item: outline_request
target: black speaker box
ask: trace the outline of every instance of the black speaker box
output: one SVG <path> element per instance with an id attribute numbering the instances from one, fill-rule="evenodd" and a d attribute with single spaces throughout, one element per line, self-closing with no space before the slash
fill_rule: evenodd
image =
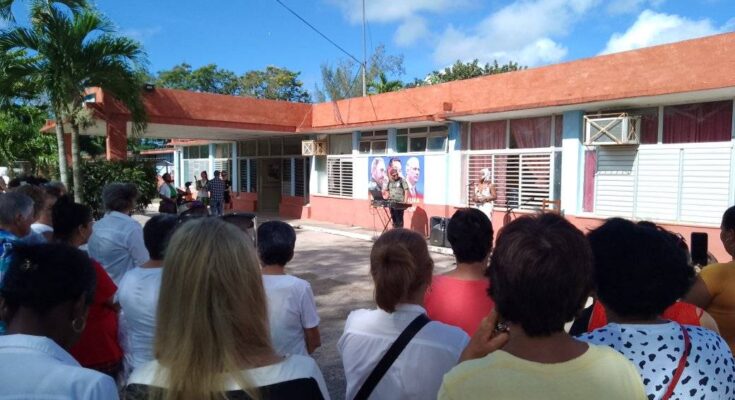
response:
<path id="1" fill-rule="evenodd" d="M 448 218 L 434 216 L 430 218 L 430 234 L 429 241 L 432 246 L 449 247 L 449 244 L 446 239 L 446 227 L 448 222 Z"/>

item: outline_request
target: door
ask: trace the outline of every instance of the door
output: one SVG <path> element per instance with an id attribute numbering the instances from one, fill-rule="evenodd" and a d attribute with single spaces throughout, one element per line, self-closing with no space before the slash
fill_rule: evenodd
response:
<path id="1" fill-rule="evenodd" d="M 263 212 L 278 212 L 281 198 L 281 193 L 282 159 L 259 159 L 258 171 L 259 175 L 258 180 L 258 211 Z"/>

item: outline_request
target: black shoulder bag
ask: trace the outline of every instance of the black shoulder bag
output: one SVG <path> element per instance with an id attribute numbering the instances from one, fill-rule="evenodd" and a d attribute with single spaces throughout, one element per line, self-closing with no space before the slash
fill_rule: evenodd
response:
<path id="1" fill-rule="evenodd" d="M 370 374 L 354 398 L 354 400 L 367 400 L 382 378 L 411 340 L 425 325 L 431 321 L 425 314 L 421 314 L 410 323 L 399 336 L 384 355 Z"/>

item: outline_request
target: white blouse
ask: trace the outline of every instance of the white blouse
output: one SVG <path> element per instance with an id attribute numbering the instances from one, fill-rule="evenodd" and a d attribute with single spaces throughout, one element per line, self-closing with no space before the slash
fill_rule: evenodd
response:
<path id="1" fill-rule="evenodd" d="M 0 398 L 23 399 L 57 399 L 102 400 L 119 399 L 116 384 L 112 378 L 99 372 L 81 367 L 74 358 L 51 339 L 39 336 L 15 334 L 0 337 L 0 387 Z"/>
<path id="2" fill-rule="evenodd" d="M 433 320 L 423 327 L 412 339 L 387 372 L 370 396 L 371 399 L 435 399 L 442 381 L 443 375 L 456 365 L 460 355 L 469 340 L 467 334 L 459 328 Z M 346 399 L 353 399 L 369 375 L 389 348 L 408 325 L 419 315 L 427 312 L 422 306 L 410 304 L 399 304 L 392 314 L 380 309 L 372 310 L 363 309 L 354 311 L 348 316 L 343 334 L 338 343 L 338 348 L 342 357 L 347 386 Z"/>

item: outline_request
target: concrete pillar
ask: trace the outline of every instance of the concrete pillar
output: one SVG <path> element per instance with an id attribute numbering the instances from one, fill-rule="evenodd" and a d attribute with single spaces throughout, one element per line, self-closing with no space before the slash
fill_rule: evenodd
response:
<path id="1" fill-rule="evenodd" d="M 461 140 L 461 123 L 453 120 L 448 127 L 448 134 L 447 147 L 448 151 L 446 156 L 445 191 L 445 205 L 455 205 L 462 204 L 462 190 L 464 183 L 462 180 L 462 171 L 463 165 L 461 151 L 462 145 Z"/>
<path id="2" fill-rule="evenodd" d="M 561 182 L 561 207 L 569 214 L 577 214 L 581 212 L 583 192 L 583 178 L 584 168 L 583 145 L 584 126 L 583 121 L 584 111 L 570 111 L 563 114 L 562 153 Z"/>
<path id="3" fill-rule="evenodd" d="M 395 128 L 390 128 L 386 131 L 388 131 L 387 146 L 387 150 L 386 150 L 388 154 L 396 153 L 397 151 L 397 129 Z"/>
<path id="4" fill-rule="evenodd" d="M 359 153 L 359 146 L 361 135 L 362 134 L 358 131 L 354 131 L 356 132 L 352 132 L 352 154 L 354 155 L 358 155 Z"/>
<path id="5" fill-rule="evenodd" d="M 214 174 L 215 143 L 209 143 L 208 147 L 209 151 L 208 150 L 209 155 L 208 160 L 209 160 L 208 165 L 208 178 L 213 180 Z"/>
<path id="6" fill-rule="evenodd" d="M 125 160 L 127 157 L 127 119 L 112 119 L 107 121 L 106 130 L 106 156 L 107 160 Z"/>
<path id="7" fill-rule="evenodd" d="M 240 192 L 240 172 L 238 166 L 238 156 L 239 158 L 238 149 L 238 143 L 234 141 L 231 145 L 231 171 L 230 175 L 231 185 L 231 192 Z"/>
<path id="8" fill-rule="evenodd" d="M 177 187 L 182 187 L 184 183 L 182 179 L 182 171 L 181 158 L 180 160 L 181 152 L 179 148 L 175 148 L 173 152 L 173 161 L 174 167 L 173 165 L 174 175 L 174 185 Z"/>

